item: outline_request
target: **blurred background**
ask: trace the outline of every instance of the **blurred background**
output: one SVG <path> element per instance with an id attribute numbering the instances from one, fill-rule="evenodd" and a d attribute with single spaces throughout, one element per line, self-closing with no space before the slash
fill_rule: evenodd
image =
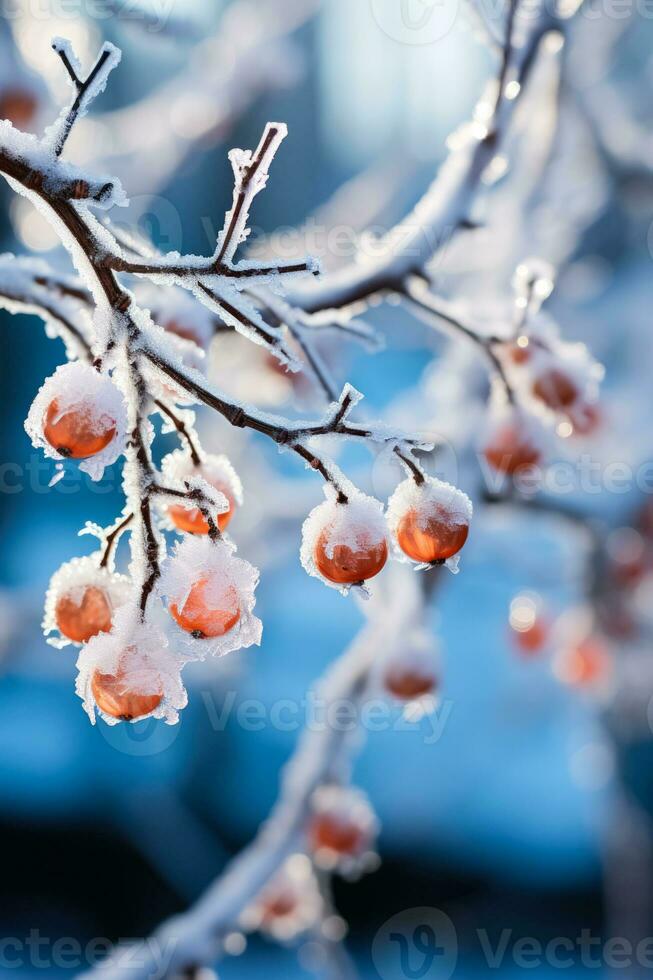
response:
<path id="1" fill-rule="evenodd" d="M 472 978 L 490 971 L 477 932 L 486 929 L 494 948 L 507 928 L 518 938 L 641 937 L 653 935 L 650 899 L 653 753 L 649 720 L 652 586 L 650 491 L 651 263 L 649 227 L 653 186 L 651 21 L 634 6 L 621 19 L 597 7 L 575 29 L 561 90 L 567 115 L 549 139 L 547 176 L 540 181 L 532 159 L 489 189 L 480 231 L 461 234 L 436 269 L 440 290 L 489 317 L 511 302 L 510 277 L 516 261 L 540 253 L 559 268 L 558 287 L 547 306 L 567 339 L 585 341 L 607 370 L 598 432 L 561 453 L 631 468 L 626 490 L 578 480 L 563 500 L 544 493 L 537 507 L 479 505 L 461 574 L 443 579 L 431 617 L 443 648 L 443 700 L 435 720 L 369 735 L 356 766 L 355 780 L 367 791 L 381 821 L 380 869 L 354 883 L 336 882 L 336 905 L 349 926 L 348 946 L 362 977 L 387 976 L 372 949 L 374 937 L 392 915 L 425 905 L 445 911 L 458 935 L 457 977 Z M 0 936 L 91 939 L 146 936 L 160 920 L 190 905 L 255 831 L 276 798 L 280 770 L 292 752 L 303 718 L 245 726 L 238 708 L 253 701 L 270 708 L 284 698 L 300 705 L 310 685 L 355 635 L 362 621 L 358 607 L 304 574 L 298 556 L 302 518 L 321 498 L 320 483 L 268 445 L 207 416 L 199 423 L 206 448 L 228 452 L 243 480 L 247 503 L 231 527 L 241 552 L 263 570 L 257 610 L 265 625 L 263 645 L 186 671 L 190 702 L 177 725 L 90 726 L 74 690 L 76 652 L 48 647 L 39 627 L 48 579 L 64 560 L 92 551 L 92 539 L 75 537 L 86 520 L 109 525 L 122 506 L 118 471 L 97 486 L 73 470 L 51 487 L 52 466 L 33 450 L 22 426 L 35 392 L 65 355 L 36 318 L 0 313 L 2 434 L 0 596 Z M 468 118 L 496 60 L 479 38 L 475 19 L 454 0 L 438 5 L 430 34 L 396 36 L 392 0 L 306 2 L 173 0 L 166 6 L 43 2 L 6 4 L 0 27 L 0 104 L 35 132 L 54 118 L 67 90 L 49 38 L 70 37 L 85 65 L 105 38 L 123 48 L 123 63 L 67 151 L 75 161 L 121 177 L 132 201 L 117 220 L 165 247 L 206 254 L 232 198 L 228 148 L 254 146 L 267 119 L 287 121 L 290 132 L 253 214 L 253 247 L 272 248 L 266 236 L 299 227 L 292 255 L 312 250 L 332 269 L 354 258 L 357 232 L 390 228 L 425 191 L 446 151 L 447 134 Z M 365 314 L 386 340 L 378 354 L 350 342 L 325 342 L 322 352 L 339 383 L 349 380 L 366 393 L 366 412 L 435 432 L 453 448 L 446 473 L 478 500 L 480 476 L 469 438 L 483 413 L 486 380 L 474 350 L 446 343 L 399 308 L 388 305 Z M 249 373 L 233 339 L 218 336 L 210 355 L 218 379 L 268 409 L 320 411 L 320 399 L 258 360 Z M 283 948 L 254 935 L 243 953 L 217 965 L 220 978 L 310 977 L 311 949 Z M 0 221 L 1 250 L 39 254 L 66 269 L 52 231 L 38 213 L 3 187 Z M 613 666 L 600 685 L 561 682 L 555 655 L 591 607 L 593 636 Z M 347 449 L 340 461 L 382 499 L 400 475 L 361 451 Z M 527 152 L 548 124 L 539 98 L 552 80 L 541 76 L 513 148 Z M 79 967 L 21 956 L 6 946 L 1 970 L 20 976 L 79 972 Z M 592 965 L 575 954 L 566 975 L 611 975 L 601 946 Z M 514 628 L 524 604 L 537 610 L 541 642 Z M 522 971 L 509 952 L 501 968 L 509 977 Z"/>

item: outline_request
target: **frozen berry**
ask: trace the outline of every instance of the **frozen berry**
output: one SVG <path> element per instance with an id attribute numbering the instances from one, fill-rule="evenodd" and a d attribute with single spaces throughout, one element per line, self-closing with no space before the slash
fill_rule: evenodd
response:
<path id="1" fill-rule="evenodd" d="M 326 527 L 321 533 L 316 543 L 314 557 L 316 566 L 323 577 L 336 584 L 359 584 L 377 575 L 385 565 L 388 555 L 386 538 L 376 539 L 370 534 L 363 533 L 353 536 L 350 543 L 332 543 L 330 527 Z"/>
<path id="2" fill-rule="evenodd" d="M 61 455 L 68 458 L 83 459 L 99 454 L 105 449 L 116 435 L 116 423 L 106 413 L 98 412 L 92 403 L 81 403 L 60 410 L 58 399 L 54 398 L 47 408 L 43 422 L 43 434 L 48 443 Z"/>
<path id="3" fill-rule="evenodd" d="M 177 602 L 171 602 L 169 608 L 171 614 L 180 627 L 198 639 L 222 637 L 235 626 L 241 615 L 236 589 L 231 586 L 216 587 L 206 578 L 202 578 L 192 586 L 181 608 Z"/>
<path id="4" fill-rule="evenodd" d="M 57 627 L 63 636 L 77 643 L 85 643 L 100 632 L 109 632 L 112 624 L 112 611 L 110 599 L 104 590 L 96 586 L 87 586 L 80 597 L 73 593 L 65 593 L 58 598 L 55 609 L 55 618 Z"/>
<path id="5" fill-rule="evenodd" d="M 134 691 L 124 670 L 120 668 L 116 675 L 105 674 L 96 669 L 93 675 L 91 683 L 92 693 L 99 708 L 108 715 L 121 720 L 130 721 L 148 715 L 158 707 L 162 699 L 162 693 L 145 694 Z"/>
<path id="6" fill-rule="evenodd" d="M 418 562 L 427 563 L 446 560 L 460 551 L 466 542 L 469 531 L 469 525 L 460 521 L 445 505 L 429 501 L 421 508 L 412 508 L 399 520 L 396 530 L 397 543 L 403 552 L 409 557 Z"/>

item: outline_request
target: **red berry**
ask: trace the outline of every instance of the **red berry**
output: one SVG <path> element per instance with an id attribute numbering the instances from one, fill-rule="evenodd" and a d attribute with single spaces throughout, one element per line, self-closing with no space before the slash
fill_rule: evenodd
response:
<path id="1" fill-rule="evenodd" d="M 531 358 L 532 352 L 530 344 L 528 342 L 524 343 L 513 343 L 507 346 L 508 357 L 515 365 L 522 365 L 528 363 Z"/>
<path id="2" fill-rule="evenodd" d="M 521 629 L 513 627 L 512 634 L 513 641 L 520 651 L 526 654 L 533 654 L 539 652 L 545 645 L 549 635 L 549 629 L 548 624 L 536 617 L 531 624 Z"/>
<path id="3" fill-rule="evenodd" d="M 67 409 L 60 410 L 56 397 L 47 408 L 43 422 L 43 434 L 48 443 L 61 455 L 68 458 L 82 459 L 96 455 L 104 450 L 116 435 L 116 422 L 105 414 L 97 415 L 92 404 L 75 405 Z"/>
<path id="4" fill-rule="evenodd" d="M 91 683 L 92 693 L 99 708 L 107 714 L 121 720 L 130 721 L 148 714 L 155 710 L 162 700 L 162 693 L 150 694 L 143 694 L 137 693 L 130 689 L 128 676 L 123 668 L 120 666 L 116 675 L 104 674 L 97 670 L 93 674 Z"/>
<path id="5" fill-rule="evenodd" d="M 326 527 L 321 533 L 315 546 L 314 557 L 315 563 L 321 575 L 328 580 L 337 584 L 359 584 L 377 575 L 385 565 L 388 555 L 387 543 L 385 538 L 375 541 L 371 535 L 359 535 L 357 540 L 350 545 L 342 544 L 330 545 L 330 528 Z"/>
<path id="6" fill-rule="evenodd" d="M 87 586 L 79 600 L 72 594 L 63 594 L 57 601 L 55 609 L 55 619 L 57 627 L 63 636 L 77 643 L 85 643 L 98 633 L 111 631 L 112 622 L 112 609 L 109 597 L 105 591 L 95 586 Z"/>
<path id="7" fill-rule="evenodd" d="M 198 639 L 222 637 L 233 628 L 239 620 L 241 614 L 236 589 L 230 586 L 225 586 L 221 595 L 213 595 L 208 578 L 202 578 L 193 585 L 181 609 L 176 602 L 170 603 L 169 611 L 180 627 Z"/>
<path id="8" fill-rule="evenodd" d="M 25 129 L 33 120 L 38 107 L 38 101 L 34 94 L 27 90 L 15 87 L 4 90 L 0 96 L 0 119 L 8 119 L 17 129 Z"/>
<path id="9" fill-rule="evenodd" d="M 183 532 L 201 535 L 209 534 L 209 525 L 201 510 L 195 507 L 188 507 L 176 503 L 168 508 L 169 517 L 177 528 Z M 216 515 L 218 527 L 221 531 L 225 530 L 234 514 L 235 502 L 225 486 L 212 481 L 211 485 L 217 490 L 224 494 L 228 501 L 229 507 L 227 511 Z"/>
<path id="10" fill-rule="evenodd" d="M 558 662 L 557 672 L 560 679 L 571 686 L 585 687 L 590 686 L 604 679 L 610 671 L 610 658 L 604 643 L 596 637 L 589 637 L 563 653 Z"/>
<path id="11" fill-rule="evenodd" d="M 290 886 L 271 888 L 268 893 L 262 895 L 258 901 L 261 917 L 262 926 L 268 926 L 276 920 L 285 918 L 293 913 L 297 908 L 299 896 Z"/>
<path id="12" fill-rule="evenodd" d="M 524 429 L 516 423 L 510 422 L 505 424 L 495 432 L 484 450 L 485 459 L 495 471 L 514 476 L 519 470 L 537 464 L 541 458 L 541 452 Z"/>
<path id="13" fill-rule="evenodd" d="M 334 813 L 325 812 L 314 815 L 309 826 L 309 843 L 313 852 L 330 851 L 340 856 L 356 855 L 364 848 L 367 842 L 367 836 L 365 832 L 356 822 L 348 820 L 346 814 L 339 815 Z"/>
<path id="14" fill-rule="evenodd" d="M 564 372 L 553 367 L 539 376 L 533 384 L 533 394 L 554 411 L 562 411 L 570 408 L 579 396 L 578 388 L 572 379 Z"/>
<path id="15" fill-rule="evenodd" d="M 403 701 L 411 701 L 432 693 L 438 685 L 433 675 L 415 668 L 407 667 L 403 668 L 398 666 L 391 669 L 384 678 L 384 686 L 391 694 Z"/>
<path id="16" fill-rule="evenodd" d="M 425 563 L 446 560 L 461 550 L 468 538 L 469 528 L 468 523 L 460 523 L 446 506 L 430 501 L 420 511 L 413 507 L 399 520 L 396 531 L 397 542 L 402 551 L 413 560 Z"/>

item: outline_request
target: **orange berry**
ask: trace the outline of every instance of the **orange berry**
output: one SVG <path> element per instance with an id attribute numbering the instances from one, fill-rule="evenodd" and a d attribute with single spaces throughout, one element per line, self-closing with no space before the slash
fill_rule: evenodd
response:
<path id="1" fill-rule="evenodd" d="M 364 830 L 356 823 L 347 819 L 346 815 L 337 815 L 329 812 L 314 815 L 309 826 L 309 841 L 312 851 L 328 850 L 339 855 L 356 855 L 366 846 L 367 836 Z"/>
<path id="2" fill-rule="evenodd" d="M 63 636 L 77 643 L 85 643 L 98 633 L 110 631 L 112 624 L 112 610 L 109 597 L 105 591 L 96 586 L 89 586 L 84 589 L 81 601 L 77 601 L 71 594 L 63 594 L 57 601 L 55 609 L 55 619 L 57 627 Z"/>
<path id="3" fill-rule="evenodd" d="M 116 423 L 106 415 L 98 417 L 94 413 L 92 405 L 77 405 L 61 412 L 56 397 L 47 408 L 43 422 L 43 431 L 45 439 L 59 454 L 67 458 L 82 459 L 96 455 L 107 447 L 116 434 Z"/>
<path id="4" fill-rule="evenodd" d="M 507 353 L 510 360 L 517 365 L 522 365 L 527 363 L 531 360 L 532 350 L 530 344 L 510 343 L 507 348 Z"/>
<path id="5" fill-rule="evenodd" d="M 38 107 L 38 101 L 34 94 L 27 90 L 15 87 L 7 89 L 0 95 L 0 118 L 9 120 L 15 127 L 22 129 L 27 128 L 34 118 Z"/>
<path id="6" fill-rule="evenodd" d="M 359 584 L 376 575 L 381 571 L 387 561 L 388 551 L 386 540 L 373 541 L 369 535 L 351 546 L 344 544 L 330 545 L 330 528 L 326 527 L 321 533 L 315 546 L 314 557 L 316 566 L 323 577 L 336 584 Z"/>
<path id="7" fill-rule="evenodd" d="M 168 508 L 169 517 L 177 528 L 183 532 L 200 535 L 205 535 L 209 533 L 209 525 L 201 510 L 197 508 L 176 504 Z M 229 504 L 229 509 L 221 514 L 216 515 L 219 529 L 223 532 L 231 520 L 235 509 L 235 502 L 224 486 L 216 483 L 210 483 L 214 488 L 224 494 Z"/>
<path id="8" fill-rule="evenodd" d="M 272 887 L 269 892 L 261 896 L 259 903 L 262 925 L 269 925 L 276 920 L 285 918 L 293 913 L 297 908 L 299 897 L 297 893 L 290 887 Z"/>
<path id="9" fill-rule="evenodd" d="M 436 679 L 431 675 L 414 668 L 403 668 L 395 667 L 385 676 L 384 683 L 386 690 L 401 700 L 410 701 L 424 696 L 433 692 L 437 685 Z"/>
<path id="10" fill-rule="evenodd" d="M 561 680 L 573 686 L 584 687 L 592 685 L 606 677 L 610 668 L 610 658 L 605 646 L 598 638 L 590 637 L 565 652 L 559 664 L 558 673 Z"/>
<path id="11" fill-rule="evenodd" d="M 162 700 L 162 694 L 139 694 L 130 690 L 127 675 L 123 668 L 119 667 L 116 675 L 104 674 L 96 669 L 92 677 L 91 686 L 94 699 L 101 710 L 112 717 L 127 721 L 142 717 L 155 710 Z"/>
<path id="12" fill-rule="evenodd" d="M 565 373 L 555 367 L 541 374 L 535 381 L 532 390 L 534 395 L 554 411 L 560 411 L 570 408 L 579 396 L 579 392 L 575 382 Z"/>
<path id="13" fill-rule="evenodd" d="M 494 434 L 491 440 L 484 450 L 484 455 L 488 463 L 494 470 L 510 475 L 515 475 L 520 469 L 535 465 L 541 460 L 541 454 L 539 448 L 534 444 L 527 433 L 515 423 L 507 423 Z"/>
<path id="14" fill-rule="evenodd" d="M 207 598 L 206 592 L 209 585 L 209 578 L 202 578 L 193 585 L 181 609 L 177 603 L 170 603 L 169 611 L 180 627 L 197 639 L 222 637 L 233 628 L 239 620 L 241 614 L 235 587 L 225 586 L 223 593 L 219 598 L 213 597 Z"/>
<path id="15" fill-rule="evenodd" d="M 408 510 L 400 520 L 396 529 L 397 542 L 402 551 L 415 561 L 426 563 L 446 560 L 461 550 L 467 539 L 469 531 L 468 524 L 456 521 L 450 510 L 442 504 L 431 502 L 420 512 L 415 508 Z"/>
<path id="16" fill-rule="evenodd" d="M 549 628 L 547 623 L 540 618 L 534 618 L 532 622 L 523 629 L 512 628 L 512 637 L 513 641 L 519 650 L 525 654 L 533 654 L 538 652 L 544 647 L 549 635 Z"/>

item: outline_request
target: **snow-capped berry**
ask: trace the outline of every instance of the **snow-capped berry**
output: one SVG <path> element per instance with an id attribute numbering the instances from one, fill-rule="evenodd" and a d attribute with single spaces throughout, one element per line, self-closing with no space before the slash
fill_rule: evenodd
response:
<path id="1" fill-rule="evenodd" d="M 160 705 L 163 696 L 162 692 L 147 694 L 140 693 L 133 689 L 127 668 L 119 665 L 118 671 L 114 674 L 105 674 L 96 669 L 92 675 L 91 686 L 93 696 L 98 707 L 106 714 L 119 720 L 128 721 L 136 720 L 150 714 Z M 125 656 L 128 659 L 130 651 L 126 651 Z"/>
<path id="2" fill-rule="evenodd" d="M 540 462 L 542 458 L 542 451 L 537 439 L 519 413 L 515 412 L 510 416 L 501 420 L 491 433 L 484 446 L 483 453 L 489 465 L 497 472 L 513 476 L 520 470 L 533 466 Z"/>
<path id="3" fill-rule="evenodd" d="M 567 411 L 576 401 L 580 394 L 579 390 L 572 377 L 560 368 L 552 367 L 535 378 L 532 388 L 533 394 L 552 410 L 558 412 Z"/>
<path id="4" fill-rule="evenodd" d="M 25 88 L 15 87 L 7 87 L 0 94 L 0 119 L 7 119 L 18 129 L 26 129 L 33 121 L 38 108 L 38 101 L 34 93 Z"/>
<path id="5" fill-rule="evenodd" d="M 127 419 L 126 406 L 120 390 L 108 376 L 97 372 L 90 365 L 80 362 L 70 362 L 59 367 L 53 375 L 45 381 L 31 406 L 25 425 L 34 445 L 45 450 L 46 454 L 56 459 L 69 458 L 81 460 L 80 467 L 95 480 L 101 479 L 104 467 L 115 462 L 124 448 Z"/>
<path id="6" fill-rule="evenodd" d="M 569 685 L 579 687 L 590 687 L 598 685 L 609 677 L 611 670 L 611 658 L 606 645 L 598 636 L 590 636 L 564 649 L 557 655 L 554 665 L 555 673 L 559 680 Z"/>
<path id="7" fill-rule="evenodd" d="M 114 613 L 130 596 L 131 584 L 129 579 L 100 566 L 100 554 L 75 559 L 61 566 L 51 579 L 46 597 L 43 627 L 46 634 L 56 632 L 60 635 L 47 641 L 56 646 L 64 646 L 71 642 L 80 644 L 88 642 L 92 637 L 111 629 Z"/>
<path id="8" fill-rule="evenodd" d="M 236 556 L 234 546 L 223 539 L 214 542 L 210 538 L 189 536 L 178 543 L 164 570 L 159 586 L 160 593 L 167 599 L 168 611 L 187 636 L 187 643 L 192 644 L 191 657 L 203 657 L 209 654 L 222 655 L 237 649 L 259 643 L 261 635 L 261 622 L 253 613 L 258 572 L 252 565 Z"/>
<path id="9" fill-rule="evenodd" d="M 313 510 L 304 523 L 301 556 L 302 565 L 309 573 L 338 588 L 361 584 L 378 574 L 385 565 L 388 555 L 388 542 L 387 529 L 380 502 L 357 491 L 348 492 L 348 503 L 339 503 L 335 490 L 329 486 L 326 490 L 328 499 Z"/>
<path id="10" fill-rule="evenodd" d="M 171 614 L 180 627 L 197 639 L 212 638 L 223 636 L 236 625 L 240 617 L 238 598 L 235 588 L 222 581 L 217 584 L 212 583 L 208 577 L 201 577 L 191 588 L 181 607 L 175 602 L 170 603 L 169 608 Z"/>
<path id="11" fill-rule="evenodd" d="M 201 510 L 196 507 L 188 507 L 181 504 L 175 504 L 168 507 L 168 515 L 177 529 L 187 533 L 198 534 L 209 534 L 209 524 Z M 217 515 L 217 523 L 220 530 L 225 530 L 230 521 L 234 511 L 234 502 L 227 492 L 225 487 L 212 482 L 212 486 L 226 497 L 229 505 L 229 509 Z"/>
<path id="12" fill-rule="evenodd" d="M 62 635 L 76 643 L 84 643 L 100 632 L 108 632 L 111 628 L 112 621 L 110 600 L 106 592 L 97 587 L 92 585 L 85 588 L 81 596 L 77 598 L 70 593 L 61 595 L 57 602 L 55 612 L 56 625 Z"/>
<path id="13" fill-rule="evenodd" d="M 115 436 L 116 430 L 115 420 L 108 414 L 101 411 L 91 401 L 82 401 L 65 409 L 56 397 L 48 406 L 43 421 L 43 434 L 48 443 L 63 457 L 77 459 L 84 459 L 102 452 Z"/>
<path id="14" fill-rule="evenodd" d="M 290 941 L 315 926 L 323 910 L 323 901 L 310 859 L 305 854 L 293 854 L 243 913 L 239 924 L 248 931 L 257 929 L 270 934 L 279 941 Z"/>
<path id="15" fill-rule="evenodd" d="M 372 850 L 377 830 L 377 821 L 366 797 L 361 791 L 353 788 L 331 785 L 322 787 L 315 792 L 311 801 L 311 811 L 307 831 L 308 843 L 316 865 L 325 868 L 339 867 L 343 870 L 351 869 Z"/>
<path id="16" fill-rule="evenodd" d="M 359 825 L 340 814 L 323 813 L 313 818 L 310 829 L 310 841 L 311 847 L 315 852 L 330 851 L 338 855 L 350 855 L 358 853 L 365 842 L 365 832 Z"/>
<path id="17" fill-rule="evenodd" d="M 591 435 L 602 425 L 603 419 L 601 409 L 597 403 L 581 401 L 571 406 L 567 412 L 567 416 L 572 426 L 574 435 L 585 436 Z"/>
<path id="18" fill-rule="evenodd" d="M 515 365 L 522 366 L 528 363 L 531 359 L 533 352 L 533 347 L 528 337 L 524 336 L 520 336 L 515 342 L 508 344 L 503 347 L 502 353 L 505 352 L 509 360 Z"/>
<path id="19" fill-rule="evenodd" d="M 415 561 L 430 563 L 445 560 L 460 551 L 467 540 L 469 529 L 468 525 L 456 523 L 445 509 L 437 505 L 419 512 L 415 509 L 408 511 L 402 518 L 397 528 L 397 542 L 402 551 Z"/>
<path id="20" fill-rule="evenodd" d="M 178 450 L 165 457 L 162 464 L 162 472 L 167 484 L 182 490 L 187 482 L 203 480 L 225 497 L 229 508 L 215 515 L 220 530 L 224 531 L 233 517 L 236 507 L 242 504 L 242 485 L 233 467 L 225 455 L 206 455 L 198 467 L 194 464 L 189 453 L 183 450 Z M 209 525 L 200 508 L 178 504 L 171 504 L 167 510 L 168 517 L 176 528 L 187 533 L 206 535 L 209 531 Z"/>
<path id="21" fill-rule="evenodd" d="M 427 478 L 419 485 L 410 477 L 397 487 L 388 504 L 388 522 L 395 541 L 402 552 L 413 560 L 422 563 L 442 562 L 452 557 L 460 551 L 467 540 L 472 513 L 472 506 L 468 497 L 461 491 L 451 485 L 433 478 Z"/>
<path id="22" fill-rule="evenodd" d="M 361 584 L 379 573 L 386 563 L 388 554 L 387 543 L 385 539 L 374 538 L 370 533 L 362 532 L 348 542 L 336 542 L 332 527 L 323 530 L 317 542 L 314 555 L 315 563 L 321 575 L 332 582 L 341 585 Z"/>
<path id="23" fill-rule="evenodd" d="M 420 701 L 425 710 L 435 706 L 435 698 L 439 685 L 439 650 L 430 631 L 419 629 L 407 631 L 403 631 L 395 646 L 376 664 L 375 674 L 383 691 L 402 703 Z"/>
<path id="24" fill-rule="evenodd" d="M 541 608 L 541 604 L 537 597 L 527 594 L 520 594 L 513 599 L 510 605 L 509 621 L 512 639 L 517 648 L 524 654 L 533 654 L 539 652 L 547 642 L 550 632 L 550 626 Z"/>
<path id="25" fill-rule="evenodd" d="M 99 633 L 83 646 L 77 661 L 78 673 L 76 689 L 92 722 L 98 709 L 107 723 L 114 724 L 120 721 L 134 721 L 149 714 L 173 724 L 178 718 L 178 711 L 187 704 L 187 695 L 181 680 L 181 669 L 188 660 L 170 647 L 166 634 L 160 625 L 167 617 L 162 607 L 150 606 L 145 620 L 138 604 L 126 601 L 114 614 L 112 628 L 109 633 Z"/>

